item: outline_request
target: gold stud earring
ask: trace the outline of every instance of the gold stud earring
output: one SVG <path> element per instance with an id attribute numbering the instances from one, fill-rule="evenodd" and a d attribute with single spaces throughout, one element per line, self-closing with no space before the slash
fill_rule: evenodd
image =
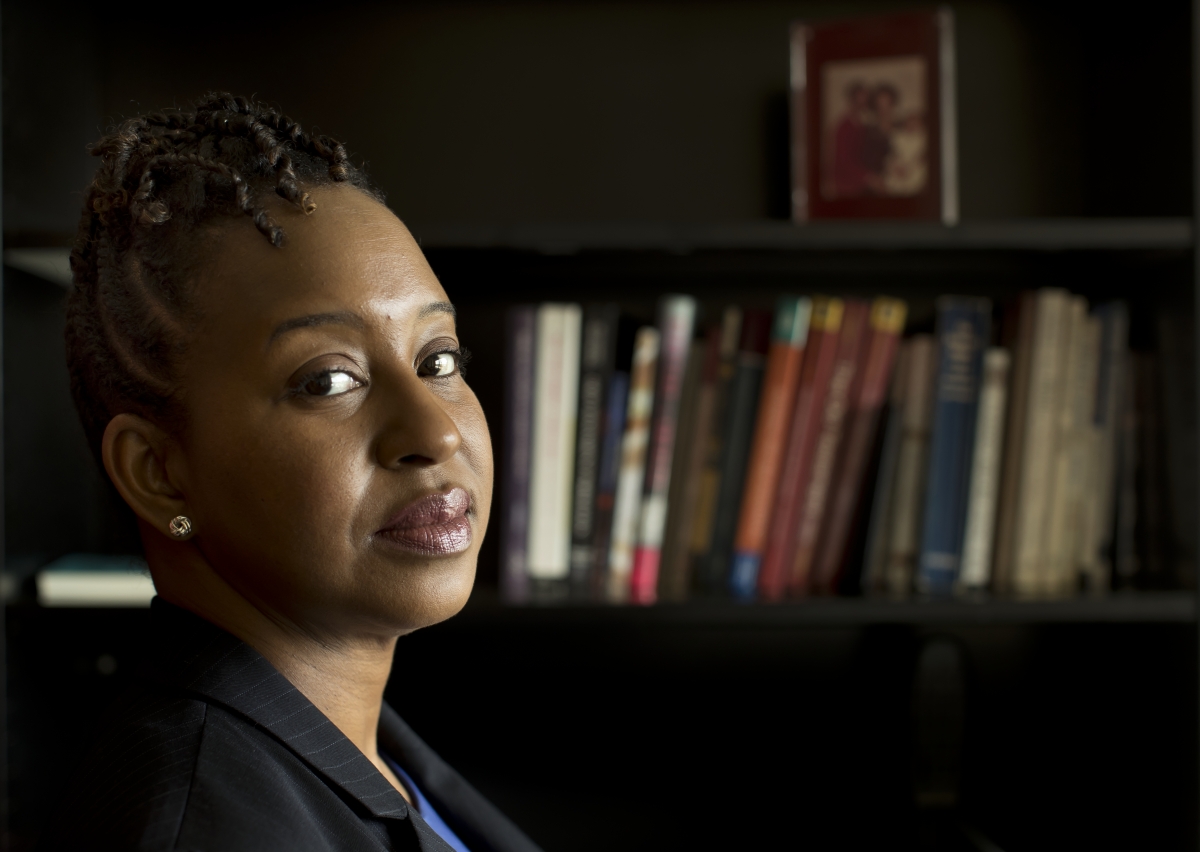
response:
<path id="1" fill-rule="evenodd" d="M 193 526 L 191 521 L 187 516 L 180 515 L 175 517 L 170 521 L 168 526 L 170 534 L 178 539 L 183 539 L 189 536 L 193 530 Z"/>

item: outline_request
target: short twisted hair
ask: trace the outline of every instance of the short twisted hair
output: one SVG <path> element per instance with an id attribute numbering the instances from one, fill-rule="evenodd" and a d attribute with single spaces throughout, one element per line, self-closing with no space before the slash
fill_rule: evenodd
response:
<path id="1" fill-rule="evenodd" d="M 188 108 L 127 119 L 92 147 L 102 163 L 86 192 L 82 217 L 71 257 L 72 285 L 68 299 L 65 336 L 72 394 L 89 442 L 97 455 L 106 424 L 118 413 L 131 412 L 168 425 L 179 415 L 176 374 L 196 309 L 192 284 L 209 255 L 217 223 L 247 216 L 272 246 L 283 247 L 287 237 L 262 202 L 260 194 L 268 188 L 307 214 L 316 209 L 307 189 L 344 182 L 382 201 L 382 195 L 350 161 L 342 144 L 325 136 L 309 136 L 298 124 L 272 107 L 223 93 L 213 93 Z"/>

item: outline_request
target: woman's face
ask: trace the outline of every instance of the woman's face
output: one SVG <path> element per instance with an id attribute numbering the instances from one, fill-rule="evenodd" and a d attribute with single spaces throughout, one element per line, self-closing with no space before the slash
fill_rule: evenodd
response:
<path id="1" fill-rule="evenodd" d="M 246 222 L 220 231 L 212 264 L 198 282 L 200 322 L 189 348 L 181 384 L 187 423 L 181 439 L 185 471 L 182 491 L 196 531 L 194 542 L 217 573 L 260 610 L 320 637 L 405 632 L 456 614 L 468 598 L 492 497 L 492 461 L 488 429 L 477 399 L 457 369 L 458 343 L 454 315 L 445 293 L 407 229 L 386 207 L 351 187 L 330 187 L 311 193 L 318 209 L 309 217 L 280 202 L 270 206 L 288 236 L 283 249 L 273 248 Z"/>

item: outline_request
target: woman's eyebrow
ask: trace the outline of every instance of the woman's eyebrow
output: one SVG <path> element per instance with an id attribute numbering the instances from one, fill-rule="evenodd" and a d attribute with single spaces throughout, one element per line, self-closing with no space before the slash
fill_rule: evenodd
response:
<path id="1" fill-rule="evenodd" d="M 348 311 L 306 315 L 286 320 L 277 325 L 270 336 L 267 345 L 269 346 L 279 337 L 286 333 L 297 329 L 308 328 L 325 325 L 346 325 L 360 330 L 366 327 L 363 320 L 358 314 Z"/>
<path id="2" fill-rule="evenodd" d="M 418 315 L 418 319 L 423 319 L 437 313 L 448 313 L 451 317 L 456 319 L 456 310 L 453 304 L 447 301 L 431 302 L 424 306 L 420 311 Z"/>

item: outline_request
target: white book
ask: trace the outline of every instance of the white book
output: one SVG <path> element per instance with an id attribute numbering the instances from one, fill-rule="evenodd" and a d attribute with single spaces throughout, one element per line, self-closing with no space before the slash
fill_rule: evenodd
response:
<path id="1" fill-rule="evenodd" d="M 621 463 L 614 504 L 606 590 L 608 599 L 614 602 L 628 601 L 635 542 L 641 515 L 646 457 L 649 444 L 655 389 L 655 380 L 660 344 L 660 332 L 652 327 L 642 327 L 638 332 L 635 341 L 632 370 L 626 414 L 626 423 L 621 446 Z"/>
<path id="2" fill-rule="evenodd" d="M 576 304 L 544 304 L 538 307 L 535 335 L 535 364 L 527 555 L 529 576 L 534 579 L 553 580 L 565 579 L 569 576 L 572 494 L 574 467 L 582 310 Z"/>
<path id="3" fill-rule="evenodd" d="M 1020 596 L 1038 596 L 1046 593 L 1049 578 L 1047 561 L 1048 541 L 1055 478 L 1054 473 L 1061 401 L 1064 393 L 1064 381 L 1069 339 L 1069 294 L 1064 290 L 1048 288 L 1037 292 L 1032 345 L 1028 401 L 1018 489 L 1013 587 Z"/>
<path id="4" fill-rule="evenodd" d="M 91 554 L 69 554 L 42 568 L 36 576 L 37 595 L 39 604 L 46 607 L 148 607 L 156 591 L 144 560 L 130 556 L 111 556 Z"/>
<path id="5" fill-rule="evenodd" d="M 1011 355 L 1005 348 L 993 347 L 985 352 L 975 439 L 971 467 L 962 561 L 958 581 L 959 590 L 964 591 L 987 588 L 990 580 L 998 502 Z"/>

